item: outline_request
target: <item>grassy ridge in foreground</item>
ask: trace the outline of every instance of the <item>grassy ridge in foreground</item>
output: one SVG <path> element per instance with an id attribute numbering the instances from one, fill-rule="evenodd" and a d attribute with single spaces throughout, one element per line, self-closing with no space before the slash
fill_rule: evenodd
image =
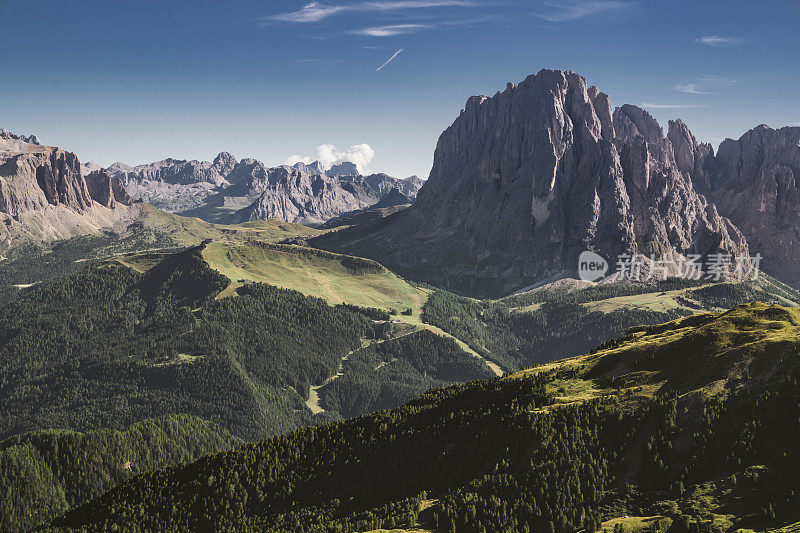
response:
<path id="1" fill-rule="evenodd" d="M 493 379 L 434 390 L 398 409 L 303 430 L 137 477 L 53 522 L 57 528 L 120 529 L 131 531 L 153 529 L 261 531 L 355 531 L 420 525 L 442 531 L 596 531 L 619 516 L 651 517 L 670 531 L 722 531 L 735 526 L 763 529 L 782 526 L 800 502 L 800 386 L 800 310 L 752 303 L 721 314 L 701 314 L 662 325 L 638 329 L 591 354 Z"/>

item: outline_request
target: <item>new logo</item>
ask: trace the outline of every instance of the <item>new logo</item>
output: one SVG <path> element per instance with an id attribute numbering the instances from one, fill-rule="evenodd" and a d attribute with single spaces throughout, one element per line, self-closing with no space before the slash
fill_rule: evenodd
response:
<path id="1" fill-rule="evenodd" d="M 580 254 L 578 261 L 578 273 L 581 280 L 592 282 L 602 279 L 608 271 L 609 267 L 608 263 L 603 257 L 596 253 L 591 251 L 585 251 Z"/>

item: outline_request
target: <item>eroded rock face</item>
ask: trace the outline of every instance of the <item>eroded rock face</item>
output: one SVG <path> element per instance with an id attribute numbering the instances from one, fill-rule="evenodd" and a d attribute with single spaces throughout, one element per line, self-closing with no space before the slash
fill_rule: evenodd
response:
<path id="1" fill-rule="evenodd" d="M 727 139 L 721 144 L 706 179 L 695 179 L 695 186 L 715 203 L 720 213 L 729 218 L 746 236 L 752 253 L 760 253 L 763 257 L 762 267 L 768 274 L 800 287 L 800 127 L 788 127 L 777 130 L 761 125 L 749 131 L 737 140 Z"/>
<path id="2" fill-rule="evenodd" d="M 141 209 L 131 205 L 131 201 L 120 182 L 103 175 L 90 176 L 87 180 L 77 155 L 58 148 L 40 145 L 35 137 L 15 135 L 0 129 L 0 239 L 7 247 L 16 242 L 44 242 L 97 233 L 105 228 L 126 227 L 141 214 Z"/>
<path id="3" fill-rule="evenodd" d="M 438 140 L 432 172 L 412 206 L 371 226 L 324 236 L 316 241 L 320 246 L 372 257 L 407 275 L 480 296 L 496 296 L 577 267 L 577 256 L 588 248 L 613 259 L 620 253 L 669 254 L 728 252 L 737 255 L 748 255 L 747 243 L 739 231 L 694 190 L 691 176 L 707 147 L 698 147 L 690 133 L 675 125 L 672 137 L 665 137 L 660 125 L 644 110 L 626 105 L 614 111 L 608 96 L 587 84 L 584 78 L 572 72 L 544 70 L 492 97 L 470 97 L 463 112 Z M 687 143 L 693 148 L 688 156 Z"/>
<path id="4" fill-rule="evenodd" d="M 16 217 L 22 212 L 44 208 L 48 205 L 62 205 L 80 211 L 90 207 L 92 201 L 81 173 L 80 163 L 76 155 L 60 149 L 26 143 L 18 152 L 0 151 L 0 211 Z"/>
<path id="5" fill-rule="evenodd" d="M 311 224 L 319 224 L 347 213 L 370 207 L 378 203 L 394 189 L 405 191 L 406 195 L 414 198 L 420 186 L 415 179 L 401 180 L 382 174 L 375 174 L 367 176 L 347 174 L 343 175 L 331 175 L 332 171 L 322 172 L 318 167 L 300 164 L 270 168 L 255 160 L 243 160 L 230 177 L 234 184 L 226 194 L 236 194 L 244 196 L 258 194 L 257 198 L 253 203 L 237 212 L 231 218 L 231 222 L 244 222 L 253 220 L 274 219 Z"/>
<path id="6" fill-rule="evenodd" d="M 85 176 L 87 188 L 92 199 L 104 207 L 113 208 L 119 204 L 126 205 L 131 205 L 132 200 L 121 182 L 120 178 L 112 178 L 103 170 L 98 170 L 92 172 Z"/>

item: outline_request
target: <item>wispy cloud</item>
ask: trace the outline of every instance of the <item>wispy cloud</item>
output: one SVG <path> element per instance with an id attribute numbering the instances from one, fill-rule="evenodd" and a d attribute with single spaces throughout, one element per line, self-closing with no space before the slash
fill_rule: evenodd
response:
<path id="1" fill-rule="evenodd" d="M 375 37 L 388 37 L 413 33 L 428 29 L 433 29 L 435 26 L 428 24 L 399 24 L 397 25 L 388 25 L 371 27 L 353 30 L 349 33 L 356 35 Z"/>
<path id="2" fill-rule="evenodd" d="M 675 89 L 686 94 L 703 95 L 708 95 L 717 94 L 717 93 L 709 91 L 698 89 L 697 84 L 695 83 L 688 83 L 686 84 L 680 84 L 676 85 Z"/>
<path id="3" fill-rule="evenodd" d="M 308 23 L 319 22 L 337 14 L 363 12 L 391 12 L 403 10 L 423 9 L 449 7 L 478 7 L 482 4 L 469 0 L 394 0 L 392 1 L 382 1 L 360 2 L 349 4 L 329 5 L 319 2 L 310 2 L 301 9 L 297 11 L 278 14 L 267 17 L 263 20 L 267 21 L 297 23 Z"/>
<path id="4" fill-rule="evenodd" d="M 711 75 L 704 75 L 699 77 L 698 76 L 698 81 L 703 84 L 726 86 L 734 85 L 738 83 L 738 80 L 725 77 L 721 76 Z"/>
<path id="5" fill-rule="evenodd" d="M 641 104 L 642 107 L 652 109 L 681 109 L 696 108 L 709 107 L 704 104 L 662 104 L 647 102 Z"/>
<path id="6" fill-rule="evenodd" d="M 489 16 L 473 18 L 436 21 L 438 22 L 397 24 L 376 26 L 352 30 L 348 33 L 355 35 L 374 37 L 389 37 L 408 34 L 426 30 L 447 29 L 474 26 L 495 19 Z"/>
<path id="7" fill-rule="evenodd" d="M 405 50 L 403 49 L 399 49 L 384 63 L 376 69 L 376 72 L 380 71 L 394 60 L 397 56 Z"/>
<path id="8" fill-rule="evenodd" d="M 745 41 L 737 37 L 714 35 L 709 35 L 707 36 L 703 36 L 695 39 L 695 42 L 706 45 L 715 47 L 726 46 L 731 46 L 741 44 Z"/>
<path id="9" fill-rule="evenodd" d="M 535 13 L 536 16 L 550 22 L 560 22 L 571 21 L 585 18 L 594 15 L 620 13 L 628 10 L 634 6 L 634 2 L 618 0 L 566 0 L 561 2 L 550 1 L 544 2 L 549 11 L 542 13 Z"/>
<path id="10" fill-rule="evenodd" d="M 719 94 L 722 89 L 735 85 L 737 80 L 725 77 L 712 75 L 704 75 L 696 78 L 693 82 L 682 84 L 677 84 L 675 87 L 676 90 L 685 94 L 698 95 L 714 95 Z"/>

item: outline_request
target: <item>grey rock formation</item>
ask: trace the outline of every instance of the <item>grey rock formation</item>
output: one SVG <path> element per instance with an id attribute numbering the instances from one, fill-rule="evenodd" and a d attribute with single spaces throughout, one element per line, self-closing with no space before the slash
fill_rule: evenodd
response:
<path id="1" fill-rule="evenodd" d="M 492 97 L 470 97 L 463 112 L 438 140 L 432 172 L 412 206 L 373 224 L 330 234 L 314 240 L 321 247 L 372 257 L 411 277 L 481 296 L 505 294 L 536 281 L 575 269 L 580 252 L 590 248 L 612 259 L 623 252 L 658 255 L 723 252 L 747 256 L 747 243 L 739 231 L 694 190 L 685 146 L 677 125 L 673 137 L 678 146 L 678 160 L 673 142 L 646 111 L 630 105 L 613 110 L 609 97 L 572 72 L 544 70 Z"/>
<path id="2" fill-rule="evenodd" d="M 103 170 L 102 165 L 92 161 L 87 162 L 83 162 L 81 166 L 82 173 L 85 177 L 93 172 Z"/>
<path id="3" fill-rule="evenodd" d="M 126 169 L 123 165 L 117 164 L 108 169 L 115 177 L 119 177 L 125 185 L 132 181 L 145 182 L 161 182 L 176 185 L 188 185 L 200 183 L 208 183 L 214 185 L 226 183 L 225 177 L 235 165 L 236 161 L 231 154 L 221 153 L 215 159 L 213 163 L 207 162 L 179 160 L 169 158 L 158 162 Z"/>
<path id="4" fill-rule="evenodd" d="M 289 166 L 269 167 L 254 158 L 238 161 L 230 154 L 223 152 L 211 162 L 188 161 L 169 159 L 147 165 L 132 167 L 118 163 L 106 169 L 109 175 L 120 179 L 130 194 L 167 211 L 201 218 L 213 222 L 231 223 L 270 218 L 317 225 L 342 214 L 372 206 L 395 187 L 411 198 L 415 197 L 423 181 L 416 177 L 400 180 L 380 173 L 362 177 L 353 163 L 343 162 L 326 171 L 318 162 Z"/>
<path id="5" fill-rule="evenodd" d="M 702 149 L 694 151 L 695 169 L 699 164 L 707 169 L 704 173 L 696 173 L 695 187 L 715 203 L 720 213 L 729 218 L 746 236 L 752 253 L 760 253 L 763 257 L 762 270 L 782 280 L 800 287 L 800 127 L 788 127 L 775 130 L 763 124 L 745 133 L 739 140 L 726 139 L 720 146 L 716 157 Z"/>
<path id="6" fill-rule="evenodd" d="M 87 188 L 92 199 L 104 207 L 113 208 L 119 204 L 126 205 L 132 205 L 132 200 L 119 178 L 111 178 L 107 172 L 103 170 L 98 170 L 88 174 L 84 177 L 86 182 Z"/>
<path id="7" fill-rule="evenodd" d="M 320 226 L 327 229 L 344 226 L 356 226 L 373 222 L 391 215 L 404 209 L 413 203 L 413 200 L 404 194 L 396 186 L 387 193 L 376 203 L 367 208 L 354 211 L 332 218 Z"/>
<path id="8" fill-rule="evenodd" d="M 173 212 L 181 212 L 197 208 L 205 205 L 205 201 L 217 188 L 227 186 L 226 176 L 232 171 L 237 162 L 231 154 L 222 152 L 212 162 L 208 162 L 168 159 L 134 167 L 121 163 L 116 163 L 105 170 L 112 178 L 118 178 L 132 196 L 142 199 L 158 208 Z"/>
<path id="9" fill-rule="evenodd" d="M 372 208 L 387 208 L 413 204 L 413 202 L 409 197 L 402 193 L 399 189 L 395 187 L 383 196 Z"/>
<path id="10" fill-rule="evenodd" d="M 118 180 L 86 179 L 77 156 L 60 148 L 40 145 L 35 137 L 18 136 L 2 130 L 0 136 L 0 247 L 3 251 L 19 242 L 43 242 L 96 233 L 104 229 L 115 227 L 125 227 L 141 215 L 141 206 L 133 205 Z"/>
<path id="11" fill-rule="evenodd" d="M 258 198 L 251 204 L 233 215 L 230 221 L 239 222 L 263 219 L 277 219 L 308 224 L 320 224 L 342 215 L 373 206 L 394 189 L 404 191 L 406 196 L 415 196 L 418 188 L 414 181 L 399 180 L 383 174 L 375 174 L 367 176 L 355 175 L 331 175 L 301 164 L 290 167 L 286 166 L 267 169 L 257 161 L 249 160 L 247 164 L 243 163 L 235 172 L 242 172 L 234 177 L 234 184 L 231 189 L 243 194 L 259 193 Z"/>
<path id="12" fill-rule="evenodd" d="M 0 151 L 0 212 L 15 216 L 26 211 L 41 209 L 49 205 L 57 206 L 62 205 L 81 212 L 91 206 L 92 201 L 81 173 L 80 162 L 75 154 L 56 148 L 27 143 L 22 146 L 15 145 L 14 150 Z"/>
<path id="13" fill-rule="evenodd" d="M 356 176 L 360 175 L 358 168 L 354 163 L 350 162 L 344 162 L 337 164 L 333 165 L 327 172 L 328 175 L 333 176 Z"/>

